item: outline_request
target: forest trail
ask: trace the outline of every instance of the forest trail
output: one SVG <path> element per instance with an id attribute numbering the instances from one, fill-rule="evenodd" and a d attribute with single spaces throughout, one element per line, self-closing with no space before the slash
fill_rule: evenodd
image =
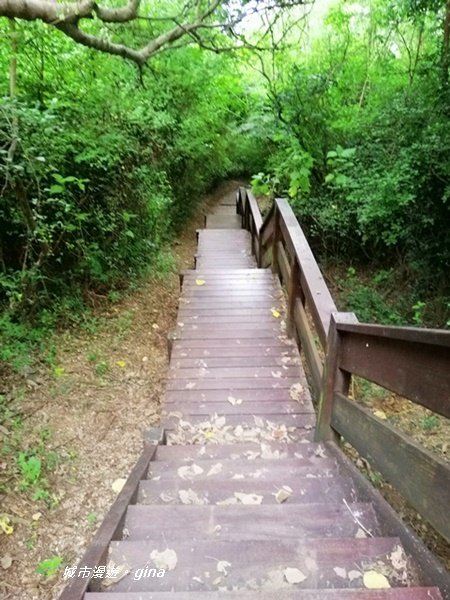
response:
<path id="1" fill-rule="evenodd" d="M 282 593 L 283 598 L 309 600 L 332 598 L 360 600 L 442 600 L 436 587 L 422 587 L 416 567 L 397 536 L 385 534 L 386 524 L 380 521 L 382 499 L 376 492 L 368 501 L 355 474 L 342 459 L 334 442 L 313 443 L 316 417 L 296 344 L 286 334 L 286 307 L 280 283 L 270 270 L 258 268 L 252 252 L 251 233 L 239 228 L 233 205 L 224 198 L 217 210 L 206 218 L 206 228 L 199 231 L 195 270 L 183 271 L 176 330 L 172 338 L 170 364 L 162 415 L 162 439 L 156 430 L 148 431 L 146 446 L 122 493 L 103 525 L 96 545 L 89 548 L 79 567 L 95 565 L 97 560 L 108 560 L 109 579 L 91 579 L 90 590 L 84 594 L 87 582 L 75 578 L 63 594 L 61 600 L 128 600 L 269 598 Z M 106 542 L 110 531 L 112 538 L 106 554 Z M 164 576 L 155 576 L 162 568 Z"/>

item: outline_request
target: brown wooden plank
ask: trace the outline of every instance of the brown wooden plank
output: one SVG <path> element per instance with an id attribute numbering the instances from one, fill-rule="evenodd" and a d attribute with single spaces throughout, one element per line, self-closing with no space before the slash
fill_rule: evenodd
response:
<path id="1" fill-rule="evenodd" d="M 239 314 L 230 316 L 226 315 L 186 315 L 183 319 L 179 318 L 177 323 L 182 323 L 186 326 L 193 325 L 204 326 L 210 324 L 215 324 L 218 326 L 224 326 L 236 324 L 245 325 L 249 325 L 250 327 L 256 327 L 259 323 L 264 326 L 269 324 L 269 326 L 274 324 L 274 318 L 266 313 L 262 314 L 253 321 L 248 320 L 250 315 L 245 315 Z"/>
<path id="2" fill-rule="evenodd" d="M 231 300 L 255 300 L 268 299 L 272 301 L 275 300 L 280 300 L 280 295 L 272 288 L 268 288 L 264 290 L 254 290 L 249 287 L 247 290 L 236 290 L 232 288 L 224 287 L 220 289 L 210 290 L 206 285 L 198 289 L 193 290 L 188 293 L 183 293 L 181 297 L 191 300 L 198 300 L 203 301 L 207 300 L 213 302 L 226 300 L 227 302 Z"/>
<path id="3" fill-rule="evenodd" d="M 248 400 L 239 404 L 233 404 L 230 402 L 187 402 L 185 401 L 165 402 L 162 417 L 166 416 L 174 412 L 178 412 L 184 415 L 210 415 L 212 410 L 218 414 L 227 415 L 235 414 L 246 415 L 264 415 L 268 418 L 272 415 L 314 413 L 314 408 L 308 396 L 300 402 L 294 401 L 280 401 L 276 402 L 255 400 Z"/>
<path id="4" fill-rule="evenodd" d="M 206 228 L 209 229 L 213 228 L 224 229 L 229 229 L 227 228 L 236 229 L 240 229 L 242 224 L 240 216 L 236 215 L 216 215 L 212 214 L 207 216 L 206 221 Z"/>
<path id="5" fill-rule="evenodd" d="M 286 388 L 288 389 L 299 380 L 295 375 L 294 377 L 288 377 L 274 378 L 262 377 L 250 379 L 245 378 L 209 379 L 169 379 L 167 383 L 167 390 L 184 390 L 188 389 L 203 390 L 212 390 L 229 389 L 230 391 L 234 389 L 279 389 Z"/>
<path id="6" fill-rule="evenodd" d="M 243 362 L 241 357 L 231 356 L 233 357 L 217 357 L 206 360 L 197 358 L 177 358 L 171 361 L 171 367 L 176 368 L 192 368 L 205 366 L 209 368 L 225 367 L 237 367 L 242 366 Z M 296 365 L 299 371 L 303 373 L 299 357 L 295 356 L 258 356 L 252 355 L 246 358 L 245 363 L 246 367 L 260 367 L 264 366 L 273 368 L 292 365 Z"/>
<path id="7" fill-rule="evenodd" d="M 291 457 L 295 457 L 299 459 L 319 459 L 328 457 L 328 449 L 324 444 L 310 443 L 300 443 L 292 442 L 287 444 L 282 442 L 267 442 L 261 443 L 249 442 L 219 445 L 215 444 L 176 446 L 159 445 L 156 451 L 155 460 L 178 460 L 181 464 L 199 458 L 207 459 L 236 460 L 252 460 L 263 457 L 268 461 Z"/>
<path id="8" fill-rule="evenodd" d="M 217 418 L 224 419 L 224 424 L 212 431 L 211 440 L 214 441 L 218 438 L 229 443 L 251 439 L 255 441 L 268 440 L 298 441 L 304 439 L 312 441 L 315 422 L 315 415 L 311 413 L 304 414 L 276 415 L 260 415 L 256 414 L 246 415 L 217 415 Z M 210 432 L 216 420 L 200 415 L 185 415 L 183 419 L 176 416 L 166 417 L 162 420 L 162 426 L 166 431 L 171 444 L 173 439 L 181 439 L 188 443 L 195 439 L 205 440 L 209 439 L 204 432 Z M 174 436 L 169 437 L 173 432 Z"/>
<path id="9" fill-rule="evenodd" d="M 146 477 L 149 465 L 155 453 L 156 445 L 146 444 L 138 460 L 109 511 L 79 563 L 79 567 L 88 567 L 93 571 L 94 567 L 107 563 L 108 546 L 112 540 L 121 538 L 127 507 L 137 499 L 139 482 Z M 70 581 L 60 596 L 60 600 L 81 600 L 90 582 L 90 578 L 77 578 Z"/>
<path id="10" fill-rule="evenodd" d="M 339 356 L 339 367 L 345 370 L 370 380 L 436 412 L 450 419 L 450 332 L 417 330 L 379 326 L 357 326 L 350 329 L 343 329 L 338 325 L 341 341 L 341 350 Z"/>
<path id="11" fill-rule="evenodd" d="M 214 310 L 234 308 L 265 308 L 269 310 L 274 306 L 274 300 L 269 298 L 268 299 L 260 298 L 236 299 L 227 299 L 225 298 L 220 301 L 209 300 L 207 299 L 203 300 L 199 299 L 192 300 L 180 298 L 180 307 L 186 308 L 189 307 L 193 310 Z"/>
<path id="12" fill-rule="evenodd" d="M 225 461 L 199 459 L 182 464 L 161 461 L 153 462 L 147 478 L 151 481 L 173 481 L 181 478 L 185 483 L 195 481 L 230 481 L 238 479 L 265 481 L 273 481 L 275 473 L 278 478 L 292 478 L 297 477 L 322 479 L 337 476 L 336 462 L 332 459 L 320 459 L 319 464 L 310 464 L 294 457 L 275 461 L 267 461 L 263 459 L 257 459 L 250 461 L 235 461 L 231 460 Z M 181 477 L 178 469 L 188 467 L 195 462 L 196 467 L 204 470 L 197 475 L 193 474 L 185 477 Z M 220 468 L 219 472 L 215 471 Z"/>
<path id="13" fill-rule="evenodd" d="M 323 367 L 314 339 L 313 334 L 310 328 L 306 312 L 300 299 L 297 299 L 294 306 L 294 320 L 298 336 L 301 342 L 301 346 L 306 358 L 315 400 L 319 400 L 322 388 Z"/>
<path id="14" fill-rule="evenodd" d="M 137 502 L 141 505 L 169 505 L 182 504 L 179 495 L 179 491 L 192 489 L 205 504 L 216 504 L 232 497 L 235 493 L 256 494 L 262 496 L 261 505 L 272 504 L 278 504 L 275 497 L 277 491 L 284 485 L 288 486 L 292 489 L 292 493 L 288 500 L 289 504 L 304 504 L 322 502 L 341 502 L 344 497 L 349 504 L 355 500 L 351 478 L 346 477 L 332 478 L 280 478 L 275 475 L 272 481 L 243 481 L 239 480 L 229 481 L 215 481 L 212 487 L 208 481 L 156 481 L 144 480 L 140 483 Z"/>
<path id="15" fill-rule="evenodd" d="M 284 366 L 275 370 L 268 367 L 248 367 L 244 366 L 238 367 L 218 367 L 214 368 L 207 365 L 195 368 L 178 368 L 170 367 L 168 375 L 168 379 L 189 379 L 193 378 L 210 379 L 247 378 L 273 378 L 298 377 L 299 371 L 298 366 Z"/>
<path id="16" fill-rule="evenodd" d="M 231 324 L 227 327 L 202 327 L 192 328 L 181 326 L 177 327 L 177 337 L 185 342 L 192 340 L 201 340 L 205 341 L 210 340 L 241 339 L 239 340 L 248 339 L 270 338 L 280 332 L 279 326 L 267 326 L 263 328 L 246 328 Z"/>
<path id="17" fill-rule="evenodd" d="M 269 428 L 252 428 L 246 418 L 246 414 L 216 432 L 211 432 L 209 421 L 203 417 L 190 417 L 188 425 L 183 421 L 183 428 L 179 427 L 170 428 L 171 422 L 166 428 L 166 436 L 167 444 L 201 444 L 207 442 L 218 443 L 218 437 L 222 443 L 236 443 L 251 440 L 257 443 L 277 441 L 281 439 L 287 443 L 296 442 L 308 443 L 313 441 L 313 426 L 291 427 L 286 428 L 281 422 Z M 271 422 L 275 421 L 278 414 L 265 419 Z M 227 416 L 227 421 L 232 420 Z M 205 426 L 200 425 L 206 422 Z"/>
<path id="18" fill-rule="evenodd" d="M 220 506 L 214 505 L 130 506 L 127 512 L 125 528 L 129 534 L 128 539 L 139 540 L 154 540 L 158 543 L 160 539 L 166 539 L 169 544 L 172 539 L 185 539 L 200 540 L 216 539 L 224 541 L 285 539 L 343 537 L 355 537 L 359 530 L 359 526 L 350 511 L 358 515 L 358 520 L 375 535 L 378 528 L 372 506 L 368 503 L 350 504 L 348 508 L 343 504 L 291 504 L 287 501 L 281 505 L 262 505 L 257 508 L 242 505 Z"/>
<path id="19" fill-rule="evenodd" d="M 277 289 L 272 281 L 266 279 L 249 281 L 247 280 L 238 280 L 228 279 L 225 281 L 216 281 L 205 278 L 204 281 L 205 281 L 204 285 L 200 286 L 194 282 L 186 282 L 183 286 L 183 293 L 214 291 L 214 292 L 227 291 L 242 291 L 246 292 L 251 291 L 255 292 L 264 291 L 270 291 Z"/>
<path id="20" fill-rule="evenodd" d="M 260 338 L 250 338 L 244 337 L 239 339 L 215 338 L 206 340 L 201 344 L 201 340 L 193 339 L 184 339 L 177 336 L 174 340 L 174 349 L 178 348 L 182 351 L 175 356 L 186 356 L 186 352 L 193 353 L 188 355 L 192 357 L 217 356 L 226 356 L 225 352 L 230 350 L 230 356 L 253 356 L 260 353 L 261 356 L 280 355 L 287 351 L 290 356 L 294 354 L 290 352 L 291 347 L 282 341 L 274 342 L 272 337 Z M 232 352 L 236 349 L 236 353 Z"/>
<path id="21" fill-rule="evenodd" d="M 210 344 L 205 348 L 183 342 L 182 340 L 175 340 L 175 344 L 172 355 L 173 359 L 183 359 L 187 358 L 196 359 L 221 359 L 232 358 L 236 360 L 243 357 L 245 358 L 249 357 L 253 359 L 257 358 L 272 357 L 289 357 L 294 358 L 296 355 L 291 347 L 280 344 L 275 345 L 272 341 L 271 346 L 264 343 L 250 344 L 233 344 L 222 347 L 216 344 Z M 259 342 L 264 342 L 267 340 L 259 340 Z"/>
<path id="22" fill-rule="evenodd" d="M 376 561 L 379 568 L 385 568 L 395 582 L 392 573 L 396 574 L 389 557 L 399 545 L 398 538 L 380 538 L 352 539 L 327 538 L 305 541 L 298 540 L 244 541 L 237 542 L 205 541 L 172 541 L 171 546 L 178 558 L 176 569 L 166 572 L 164 577 L 135 580 L 133 572 L 126 576 L 111 588 L 116 591 L 165 590 L 188 590 L 192 591 L 217 590 L 225 584 L 231 590 L 233 585 L 240 589 L 254 589 L 255 585 L 273 589 L 274 585 L 268 578 L 269 571 L 292 567 L 299 568 L 306 576 L 305 581 L 295 585 L 295 589 L 305 588 L 350 587 L 349 581 L 338 576 L 334 569 L 337 565 L 348 570 L 356 568 L 362 570 Z M 167 547 L 163 539 L 156 547 L 154 541 L 113 541 L 110 557 L 116 564 L 129 564 L 132 570 L 145 565 L 152 551 L 164 551 Z M 218 560 L 227 561 L 230 565 L 226 579 L 219 577 L 216 569 Z M 403 576 L 404 569 L 399 569 L 397 576 Z M 211 572 L 213 576 L 206 578 L 204 572 Z M 204 575 L 202 583 L 194 578 Z M 363 587 L 362 578 L 358 578 L 359 587 Z M 306 566 L 311 563 L 311 558 L 315 564 L 313 568 Z"/>
<path id="23" fill-rule="evenodd" d="M 358 405 L 341 394 L 335 394 L 331 425 L 337 431 L 365 457 L 408 501 L 421 515 L 427 519 L 444 538 L 450 541 L 450 521 L 448 517 L 448 508 L 450 504 L 450 466 L 442 460 L 435 456 L 403 434 L 371 414 L 368 410 Z"/>
<path id="24" fill-rule="evenodd" d="M 442 600 L 442 596 L 437 588 L 428 587 L 416 588 L 395 588 L 378 590 L 358 589 L 330 589 L 312 590 L 292 591 L 283 589 L 282 600 Z M 202 592 L 200 596 L 198 592 L 170 592 L 170 600 L 273 600 L 280 596 L 278 592 L 275 597 L 273 591 L 266 592 L 259 590 L 254 592 Z M 114 593 L 94 593 L 85 594 L 85 600 L 168 600 L 167 592 L 136 592 Z"/>
<path id="25" fill-rule="evenodd" d="M 248 389 L 234 388 L 232 392 L 228 389 L 220 390 L 205 390 L 201 391 L 195 390 L 187 390 L 167 391 L 165 395 L 165 402 L 189 402 L 204 401 L 209 403 L 216 402 L 221 402 L 226 403 L 229 396 L 232 395 L 235 397 L 243 399 L 243 402 L 269 401 L 274 402 L 287 401 L 291 401 L 290 390 L 285 388 L 273 389 L 266 389 L 262 388 L 256 389 Z M 308 390 L 305 389 L 301 396 L 302 398 L 308 396 Z"/>
<path id="26" fill-rule="evenodd" d="M 280 215 L 280 226 L 287 249 L 290 255 L 296 255 L 301 271 L 301 287 L 307 299 L 321 343 L 325 348 L 331 313 L 338 311 L 304 234 L 291 208 L 285 199 L 276 199 L 276 205 Z"/>

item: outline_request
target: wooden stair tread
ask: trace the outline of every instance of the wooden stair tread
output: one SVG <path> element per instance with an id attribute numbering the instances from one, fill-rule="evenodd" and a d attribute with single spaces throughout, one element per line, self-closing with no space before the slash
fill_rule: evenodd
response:
<path id="1" fill-rule="evenodd" d="M 321 501 L 340 502 L 345 498 L 348 503 L 355 500 L 352 481 L 347 477 L 326 478 L 277 477 L 276 471 L 272 479 L 263 481 L 229 480 L 225 481 L 215 480 L 212 486 L 210 481 L 162 480 L 158 481 L 144 480 L 140 482 L 136 501 L 141 504 L 182 504 L 178 491 L 191 489 L 204 504 L 215 504 L 226 501 L 236 493 L 253 494 L 262 496 L 261 504 L 277 504 L 275 496 L 278 490 L 284 486 L 288 486 L 292 489 L 292 493 L 286 503 L 293 504 L 315 503 L 320 497 Z"/>
<path id="2" fill-rule="evenodd" d="M 171 540 L 169 545 L 162 540 L 158 545 L 153 540 L 125 541 L 111 541 L 109 557 L 116 565 L 127 564 L 131 572 L 153 562 L 149 559 L 152 552 L 163 552 L 169 548 L 175 552 L 177 557 L 176 567 L 172 570 L 167 570 L 164 577 L 135 580 L 131 573 L 112 586 L 113 590 L 122 591 L 175 590 L 200 591 L 226 589 L 249 590 L 258 588 L 271 590 L 311 588 L 315 589 L 330 588 L 363 587 L 362 576 L 350 580 L 339 575 L 334 569 L 363 572 L 373 569 L 375 564 L 379 572 L 384 570 L 392 586 L 399 586 L 406 578 L 406 567 L 395 568 L 390 555 L 401 547 L 398 538 L 375 537 L 371 538 L 327 538 L 303 540 L 280 539 L 248 541 L 185 541 Z M 297 568 L 304 574 L 305 580 L 299 583 L 282 585 L 284 581 L 283 571 L 287 568 Z M 221 574 L 218 565 L 219 561 L 226 561 L 230 565 L 227 569 L 227 575 Z"/>
<path id="3" fill-rule="evenodd" d="M 174 462 L 156 461 L 151 463 L 148 479 L 172 480 L 179 478 L 185 481 L 215 481 L 219 479 L 223 481 L 243 479 L 258 480 L 272 480 L 275 472 L 278 477 L 291 477 L 295 476 L 311 478 L 321 478 L 337 476 L 338 471 L 336 461 L 328 458 L 315 463 L 295 458 L 285 458 L 269 462 L 264 459 L 259 459 L 243 461 L 239 460 L 227 460 L 223 461 L 198 459 L 190 463 L 186 462 L 181 464 Z M 185 471 L 189 473 L 184 475 Z"/>
<path id="4" fill-rule="evenodd" d="M 257 444 L 252 442 L 223 445 L 213 443 L 201 445 L 160 445 L 157 447 L 155 460 L 174 460 L 183 461 L 187 460 L 191 461 L 197 458 L 209 459 L 236 460 L 234 459 L 251 460 L 254 458 L 260 458 L 263 453 L 265 460 L 277 460 L 291 456 L 297 455 L 297 458 L 303 458 L 307 459 L 313 457 L 325 458 L 329 455 L 325 446 L 315 443 L 298 443 L 292 442 L 288 444 L 279 442 L 269 442 L 262 444 Z"/>
<path id="5" fill-rule="evenodd" d="M 292 591 L 283 590 L 282 600 L 443 600 L 438 588 L 422 587 L 396 588 L 377 590 L 359 589 L 332 589 Z M 170 592 L 116 592 L 107 593 L 90 592 L 84 595 L 85 600 L 274 600 L 273 592 L 264 592 L 260 591 L 254 592 L 206 592 L 202 591 L 188 592 Z M 275 598 L 280 598 L 278 593 Z"/>
<path id="6" fill-rule="evenodd" d="M 284 365 L 279 369 L 275 370 L 269 367 L 262 367 L 258 366 L 254 367 L 243 366 L 225 367 L 227 366 L 216 367 L 212 367 L 205 361 L 206 364 L 196 368 L 178 368 L 173 366 L 169 369 L 168 376 L 169 379 L 213 378 L 213 379 L 232 378 L 268 378 L 279 379 L 283 377 L 294 377 L 298 379 L 299 369 L 298 365 L 294 366 L 288 366 Z"/>
<path id="7" fill-rule="evenodd" d="M 345 505 L 342 501 L 340 504 L 283 504 L 254 506 L 250 505 L 234 505 L 228 506 L 206 505 L 149 506 L 135 505 L 128 507 L 124 528 L 126 535 L 124 539 L 136 540 L 149 539 L 156 541 L 178 539 L 215 539 L 224 541 L 255 540 L 270 540 L 275 538 L 324 537 L 354 537 L 363 532 L 353 515 L 374 535 L 378 532 L 377 521 L 371 504 L 367 503 Z"/>
<path id="8" fill-rule="evenodd" d="M 215 228 L 220 229 L 225 229 L 229 228 L 234 229 L 241 229 L 242 223 L 241 217 L 238 215 L 212 215 L 207 215 L 206 224 L 206 228 L 209 229 Z"/>
<path id="9" fill-rule="evenodd" d="M 239 404 L 233 404 L 228 401 L 218 402 L 214 402 L 214 411 L 221 415 L 225 416 L 235 414 L 265 416 L 270 419 L 272 415 L 295 414 L 314 414 L 314 408 L 312 404 L 309 400 L 299 401 L 268 401 L 248 399 L 245 403 Z M 171 402 L 165 401 L 165 408 L 161 413 L 163 417 L 169 416 L 171 412 L 179 412 L 183 417 L 188 419 L 188 415 L 193 416 L 202 416 L 206 417 L 211 414 L 211 402 L 203 401 L 178 401 Z M 232 395 L 228 397 L 236 401 Z"/>

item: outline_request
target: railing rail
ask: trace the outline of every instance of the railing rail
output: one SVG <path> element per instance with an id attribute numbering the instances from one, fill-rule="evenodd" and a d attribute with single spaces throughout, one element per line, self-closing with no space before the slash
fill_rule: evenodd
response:
<path id="1" fill-rule="evenodd" d="M 243 218 L 243 227 L 251 231 L 253 248 L 260 268 L 270 266 L 287 290 L 287 329 L 296 339 L 305 356 L 314 396 L 318 404 L 317 440 L 339 440 L 341 436 L 377 469 L 446 540 L 450 542 L 450 520 L 447 515 L 450 504 L 450 465 L 348 397 L 352 376 L 358 376 L 392 391 L 445 417 L 450 418 L 450 332 L 446 331 L 359 323 L 354 313 L 339 313 L 299 223 L 286 200 L 278 198 L 263 221 L 254 196 L 242 187 L 238 192 L 237 209 Z"/>

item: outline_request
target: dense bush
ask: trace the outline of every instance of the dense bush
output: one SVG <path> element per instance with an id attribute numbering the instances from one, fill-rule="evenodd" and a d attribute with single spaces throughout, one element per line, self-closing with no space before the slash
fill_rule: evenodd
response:
<path id="1" fill-rule="evenodd" d="M 257 189 L 288 196 L 316 251 L 326 258 L 333 257 L 347 263 L 356 261 L 376 269 L 395 265 L 402 279 L 413 284 L 415 297 L 435 304 L 435 324 L 444 326 L 449 317 L 444 314 L 450 297 L 450 235 L 450 132 L 448 125 L 450 98 L 447 73 L 442 70 L 445 43 L 442 39 L 443 5 L 434 3 L 413 5 L 408 2 L 387 3 L 380 1 L 354 4 L 339 2 L 332 8 L 321 33 L 302 55 L 284 52 L 282 66 L 273 76 L 267 102 L 272 109 L 271 138 L 274 149 L 263 170 L 254 180 Z"/>
<path id="2" fill-rule="evenodd" d="M 22 343 L 42 326 L 42 320 L 53 323 L 58 315 L 74 317 L 90 299 L 124 288 L 136 277 L 154 267 L 157 256 L 173 233 L 181 227 L 207 188 L 231 172 L 235 172 L 243 159 L 235 142 L 235 132 L 246 116 L 245 92 L 229 58 L 187 47 L 174 53 L 167 53 L 154 60 L 141 81 L 134 67 L 121 60 L 86 50 L 34 23 L 23 25 L 18 32 L 16 93 L 10 96 L 5 78 L 0 91 L 0 183 L 2 191 L 0 206 L 0 307 L 3 311 L 0 327 L 0 359 L 11 361 L 15 352 L 11 350 L 11 340 L 16 340 L 17 355 L 23 356 Z M 0 69 L 6 74 L 14 54 L 13 49 L 0 57 Z"/>

